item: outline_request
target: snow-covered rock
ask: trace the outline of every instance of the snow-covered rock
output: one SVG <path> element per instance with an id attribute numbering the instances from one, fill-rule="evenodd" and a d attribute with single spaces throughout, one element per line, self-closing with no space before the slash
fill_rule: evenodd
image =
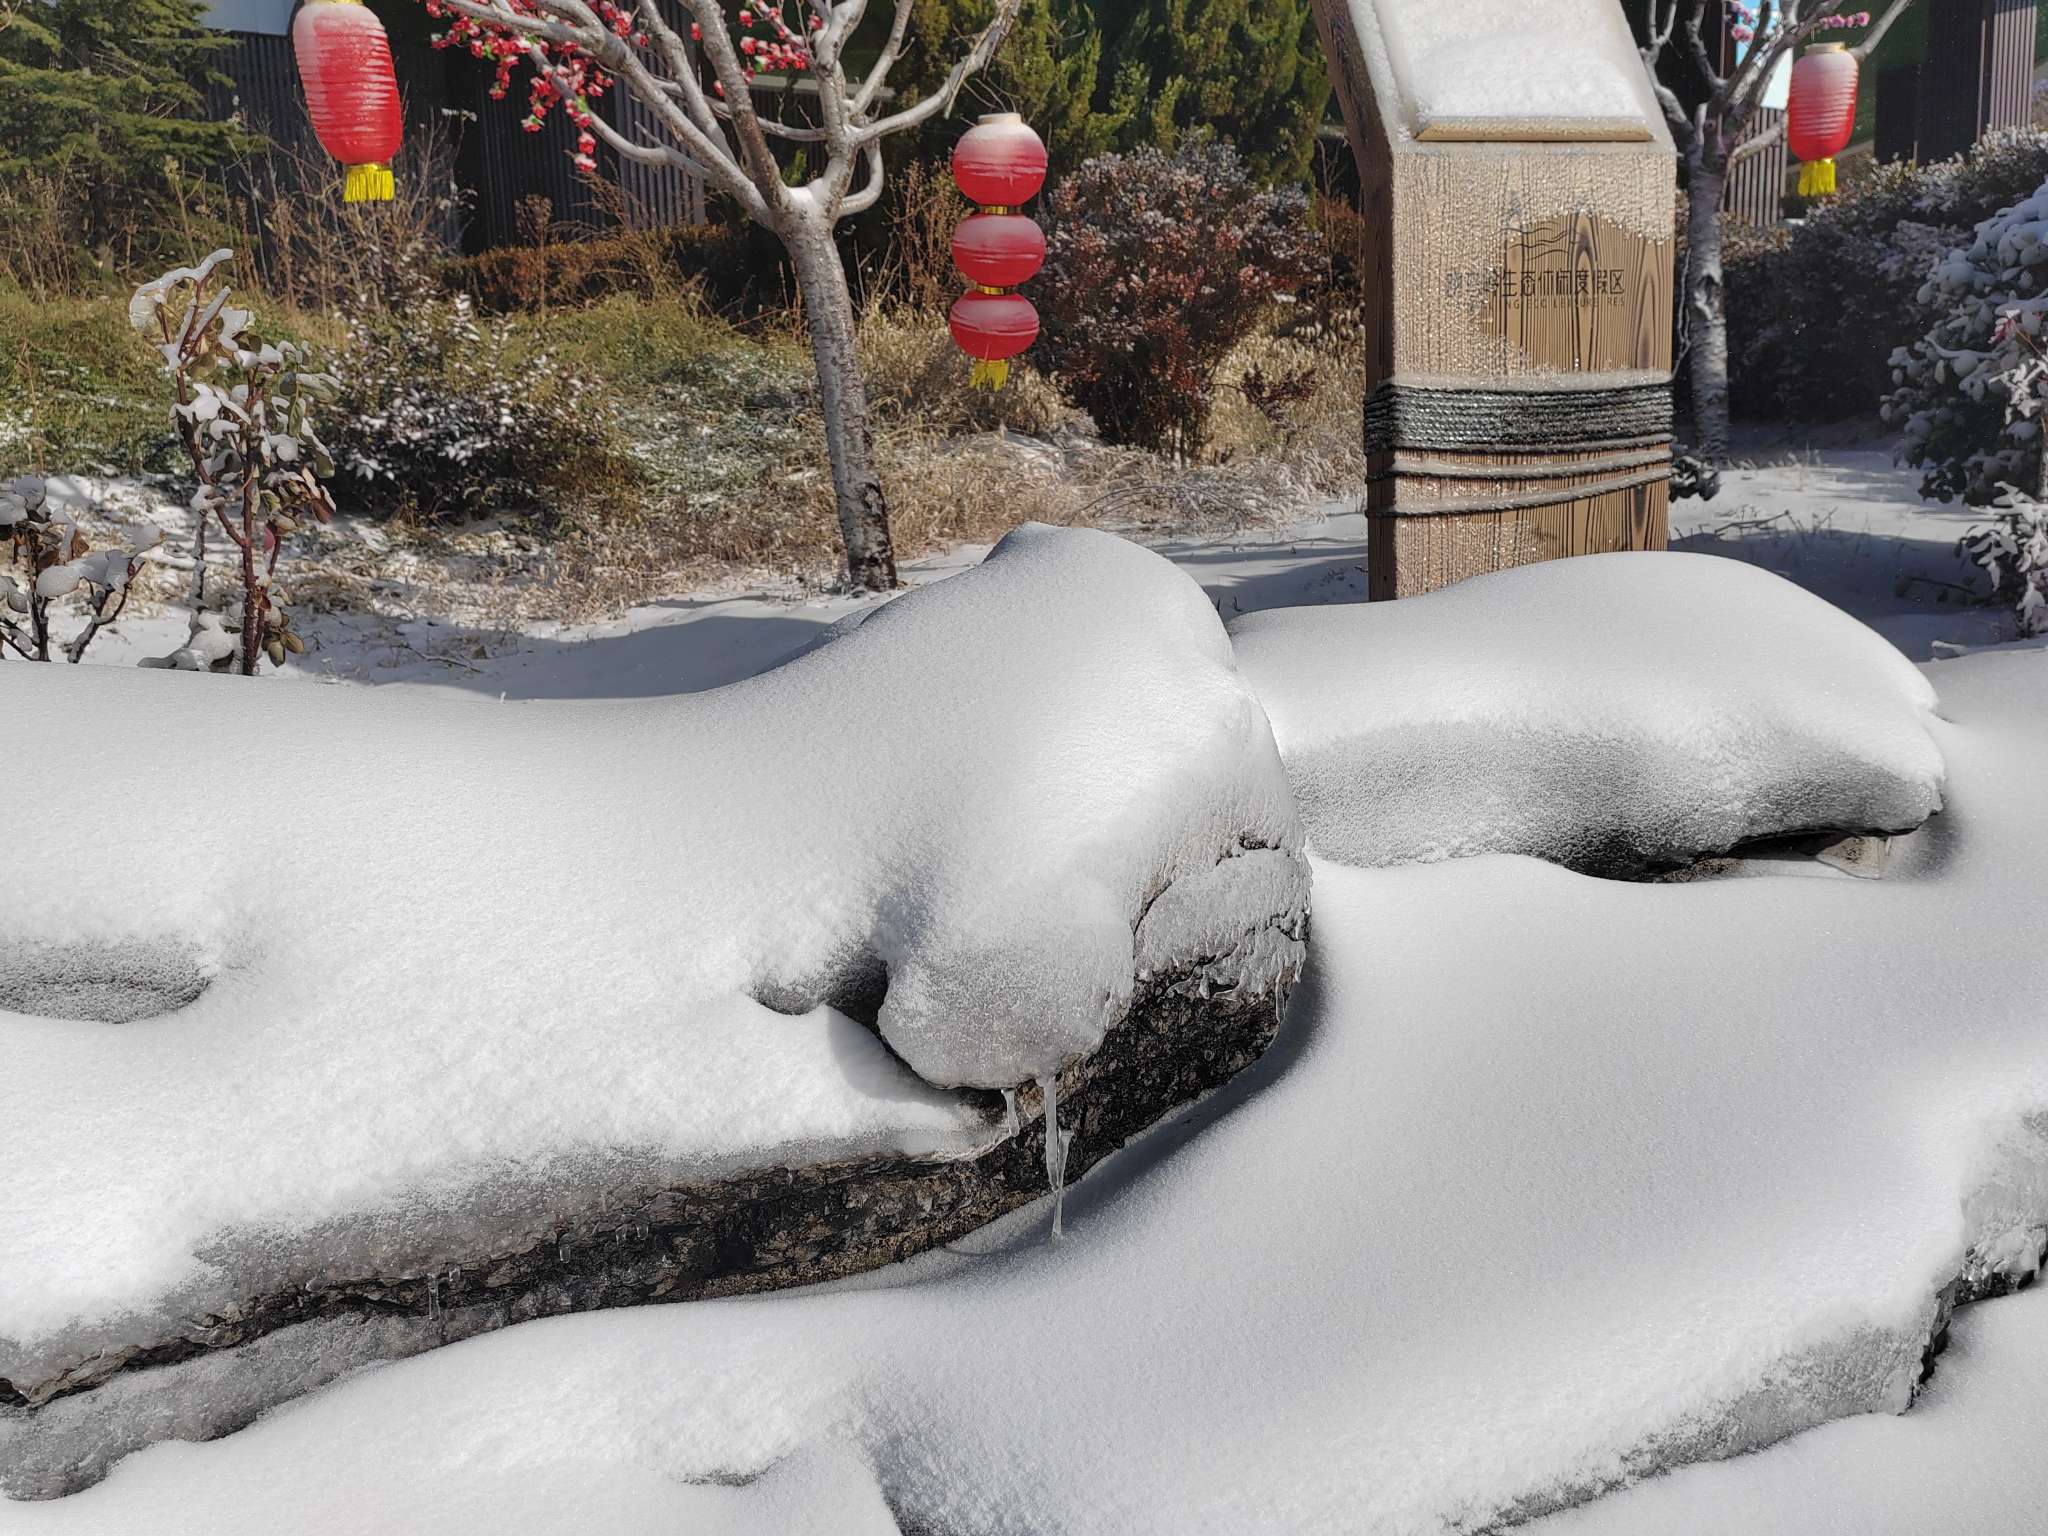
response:
<path id="1" fill-rule="evenodd" d="M 1830 877 L 1668 885 L 1596 881 L 1535 860 L 1492 857 L 1374 871 L 1318 866 L 1315 952 L 1280 1040 L 1261 1062 L 1185 1118 L 1109 1162 L 1068 1200 L 1066 1240 L 1048 1245 L 1038 1215 L 859 1287 L 550 1319 L 359 1376 L 220 1443 L 147 1450 L 75 1501 L 0 1507 L 0 1535 L 225 1536 L 387 1530 L 488 1533 L 877 1530 L 1390 1536 L 1493 1529 L 1685 1460 L 1733 1454 L 1833 1417 L 1905 1406 L 1948 1285 L 1989 1255 L 2025 1264 L 2048 1209 L 2048 1029 L 2040 982 L 2048 652 L 1939 663 L 1952 805 L 1879 882 Z M 1663 1531 L 1652 1490 L 1608 1530 Z M 2039 1444 L 2021 1432 L 2008 1449 L 2038 1466 Z"/>
<path id="2" fill-rule="evenodd" d="M 1605 555 L 1522 566 L 1399 603 L 1282 609 L 1249 615 L 1231 626 L 1240 664 L 1266 708 L 1318 856 L 1372 867 L 1498 852 L 1529 854 L 1590 872 L 1625 873 L 1678 864 L 1755 839 L 1806 832 L 1899 832 L 1919 825 L 1940 806 L 1943 763 L 1927 729 L 1936 701 L 1932 687 L 1893 647 L 1853 618 L 1775 575 L 1720 557 L 1658 553 Z"/>
<path id="3" fill-rule="evenodd" d="M 1209 997 L 1268 1021 L 1301 958 L 1308 883 L 1289 791 L 1264 717 L 1201 590 L 1161 558 L 1107 534 L 1025 527 L 973 571 L 894 601 L 833 643 L 760 678 L 692 697 L 605 705 L 531 705 L 269 686 L 235 678 L 24 666 L 0 669 L 0 719 L 40 783 L 66 788 L 12 824 L 0 920 L 0 1029 L 9 1156 L 0 1188 L 0 1374 L 17 1405 L 293 1320 L 280 1297 L 358 1292 L 426 1317 L 442 1303 L 439 1268 L 584 1242 L 594 1220 L 646 1225 L 631 1201 L 759 1170 L 972 1159 L 1005 1134 L 994 1094 L 1090 1059 L 1141 997 L 1185 996 L 1181 1026 L 1200 1036 Z"/>

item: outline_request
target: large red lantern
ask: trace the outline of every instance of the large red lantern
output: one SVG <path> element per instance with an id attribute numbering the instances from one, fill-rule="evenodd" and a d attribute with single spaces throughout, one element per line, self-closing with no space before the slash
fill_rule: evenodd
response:
<path id="1" fill-rule="evenodd" d="M 1040 322 L 1034 305 L 1020 295 L 979 288 L 962 295 L 951 308 L 948 326 L 957 345 L 976 360 L 972 382 L 999 389 L 1007 376 L 1008 360 L 1028 349 L 1037 338 Z"/>
<path id="2" fill-rule="evenodd" d="M 976 360 L 970 383 L 999 389 L 1007 378 L 1009 360 L 1027 349 L 1037 337 L 1040 321 L 1030 300 L 1005 291 L 1031 278 L 1042 265 L 1047 251 L 1043 234 L 1033 220 L 1012 211 L 1042 189 L 1048 167 L 1044 143 L 1017 113 L 986 115 L 956 143 L 952 159 L 953 178 L 964 196 L 984 208 L 961 223 L 952 241 L 955 267 L 975 287 L 953 305 L 948 322 L 956 344 Z"/>
<path id="3" fill-rule="evenodd" d="M 972 283 L 985 287 L 1001 288 L 1014 287 L 1036 274 L 1047 255 L 1045 237 L 1034 221 L 1022 215 L 983 213 L 964 219 L 953 237 L 952 256 L 957 270 Z"/>
<path id="4" fill-rule="evenodd" d="M 380 20 L 361 0 L 311 0 L 300 9 L 292 28 L 293 45 L 315 131 L 323 148 L 346 167 L 345 202 L 391 201 L 395 187 L 390 165 L 403 140 L 402 113 L 388 40 Z"/>
<path id="5" fill-rule="evenodd" d="M 1787 140 L 1792 153 L 1802 162 L 1797 191 L 1804 197 L 1831 195 L 1837 189 L 1834 157 L 1847 147 L 1853 132 L 1858 78 L 1858 59 L 1841 43 L 1823 43 L 1810 46 L 1793 66 L 1787 116 Z"/>
<path id="6" fill-rule="evenodd" d="M 1035 197 L 1044 184 L 1048 163 L 1047 150 L 1038 135 L 1015 112 L 986 115 L 955 144 L 951 169 L 957 186 L 970 201 L 989 207 L 1012 209 Z"/>

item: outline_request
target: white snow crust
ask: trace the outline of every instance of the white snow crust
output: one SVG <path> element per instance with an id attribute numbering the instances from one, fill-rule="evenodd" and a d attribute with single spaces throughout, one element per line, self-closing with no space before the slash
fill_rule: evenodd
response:
<path id="1" fill-rule="evenodd" d="M 1409 94 L 1418 130 L 1434 126 L 1523 125 L 1537 132 L 1571 126 L 1591 133 L 1641 127 L 1646 108 L 1640 60 L 1614 7 L 1587 0 L 1375 0 L 1389 54 Z"/>
<path id="2" fill-rule="evenodd" d="M 1950 719 L 1931 724 L 1951 768 L 1949 813 L 1905 843 L 1888 876 L 1647 885 L 1600 881 L 1517 856 L 1370 870 L 1320 865 L 1311 967 L 1279 1043 L 1247 1074 L 1068 1193 L 1065 1242 L 1042 1242 L 1043 1210 L 945 1253 L 838 1290 L 593 1314 L 532 1323 L 352 1378 L 218 1444 L 158 1446 L 128 1460 L 103 1485 L 53 1505 L 0 1505 L 0 1532 L 480 1531 L 887 1530 L 1412 1533 L 1484 1528 L 1687 1458 L 1740 1450 L 1844 1412 L 1904 1407 L 1938 1290 L 1973 1251 L 2010 1254 L 2048 1212 L 2048 1038 L 2039 979 L 2048 830 L 2039 813 L 2040 764 L 2048 755 L 2048 650 L 1935 664 Z"/>
<path id="3" fill-rule="evenodd" d="M 1926 1395 L 1904 1417 L 1865 1416 L 1822 1427 L 1757 1455 L 1682 1469 L 1616 1496 L 1527 1527 L 1526 1536 L 1718 1536 L 1927 1536 L 1933 1533 L 1971 1533 L 1975 1536 L 2029 1536 L 2043 1527 L 2048 1488 L 2048 1289 L 1977 1306 L 1960 1313 Z"/>
<path id="4" fill-rule="evenodd" d="M 1928 681 L 1887 642 L 1841 610 L 1758 568 L 1709 555 L 1605 554 L 1524 566 L 1398 603 L 1267 610 L 1232 624 L 1240 664 L 1267 710 L 1317 855 L 1375 867 L 1497 852 L 1526 853 L 1581 868 L 1673 863 L 1761 836 L 1823 830 L 1906 830 L 1940 807 L 1943 761 L 1927 731 L 1937 699 Z"/>
<path id="5" fill-rule="evenodd" d="M 692 697 L 609 704 L 495 704 L 401 690 L 295 689 L 223 677 L 26 666 L 0 668 L 0 721 L 60 797 L 13 824 L 0 918 L 0 1010 L 7 1158 L 0 1189 L 0 1375 L 38 1381 L 48 1363 L 132 1340 L 136 1312 L 198 1317 L 214 1298 L 425 1263 L 466 1222 L 525 1224 L 605 1188 L 862 1155 L 964 1155 L 999 1132 L 987 1110 L 941 1087 L 1022 1083 L 1094 1048 L 1132 995 L 1142 915 L 1148 968 L 1183 960 L 1228 968 L 1174 890 L 1194 877 L 1211 899 L 1307 901 L 1292 801 L 1263 714 L 1237 675 L 1223 626 L 1199 588 L 1162 558 L 1105 533 L 1025 527 L 974 570 L 892 602 L 836 641 L 762 677 Z M 878 1029 L 895 1056 L 834 1006 L 881 962 L 889 976 Z M 1248 948 L 1220 983 L 1268 984 L 1300 956 Z"/>

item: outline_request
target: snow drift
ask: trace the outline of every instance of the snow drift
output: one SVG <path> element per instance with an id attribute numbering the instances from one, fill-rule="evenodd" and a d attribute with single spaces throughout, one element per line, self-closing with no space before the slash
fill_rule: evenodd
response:
<path id="1" fill-rule="evenodd" d="M 1405 602 L 1276 610 L 1246 616 L 1231 627 L 1240 665 L 1266 708 L 1316 854 L 1352 865 L 1381 866 L 1499 852 L 1524 853 L 1586 871 L 1623 874 L 1682 863 L 1756 839 L 1810 832 L 1902 832 L 1940 808 L 1943 763 L 1927 729 L 1937 699 L 1927 680 L 1888 643 L 1845 613 L 1771 573 L 1712 555 L 1607 554 L 1547 562 L 1481 577 Z"/>
<path id="2" fill-rule="evenodd" d="M 0 668 L 0 717 L 43 781 L 71 792 L 13 823 L 0 932 L 0 1014 L 9 1156 L 0 1191 L 0 1375 L 22 1403 L 203 1346 L 236 1301 L 367 1275 L 416 1278 L 455 1253 L 575 1220 L 599 1191 L 862 1158 L 963 1159 L 1004 1134 L 995 1096 L 941 1090 L 1029 1083 L 1095 1051 L 1143 987 L 1185 968 L 1188 994 L 1233 993 L 1271 1022 L 1277 993 L 1300 966 L 1308 881 L 1289 791 L 1263 716 L 1200 589 L 1161 558 L 1106 534 L 1024 527 L 963 576 L 903 597 L 824 648 L 759 678 L 695 697 L 611 705 L 510 705 L 92 669 Z"/>
<path id="3" fill-rule="evenodd" d="M 337 1534 L 364 1529 L 478 1533 L 780 1531 L 1363 1533 L 1373 1536 L 1488 1530 L 1684 1460 L 1730 1454 L 1836 1416 L 1904 1406 L 1949 1284 L 1993 1255 L 2013 1275 L 2036 1263 L 2048 1205 L 2048 1038 L 2038 976 L 2048 832 L 2039 814 L 2039 765 L 2048 749 L 2048 653 L 1967 657 L 1935 668 L 1956 723 L 1934 724 L 1953 769 L 1952 808 L 1880 882 L 1829 875 L 1673 885 L 1597 881 L 1530 859 L 1494 857 L 1376 870 L 1318 867 L 1315 953 L 1280 1040 L 1261 1062 L 1181 1122 L 1123 1153 L 1074 1194 L 1064 1243 L 1020 1223 L 861 1287 L 550 1319 L 365 1374 L 215 1445 L 153 1447 L 76 1500 L 0 1507 L 0 1533 Z M 1656 1518 L 1620 1519 L 1609 1529 L 1660 1531 Z"/>

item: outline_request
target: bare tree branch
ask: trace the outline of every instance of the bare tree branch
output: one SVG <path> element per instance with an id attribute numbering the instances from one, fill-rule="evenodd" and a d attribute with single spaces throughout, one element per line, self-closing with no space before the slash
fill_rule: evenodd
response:
<path id="1" fill-rule="evenodd" d="M 1859 44 L 1850 51 L 1861 62 L 1868 59 L 1892 25 L 1914 0 L 1893 0 L 1890 5 L 1874 24 Z"/>
<path id="2" fill-rule="evenodd" d="M 1782 120 L 1768 128 L 1741 141 L 1730 151 L 1727 164 L 1730 169 L 1758 153 L 1775 145 L 1784 138 L 1784 124 Z"/>
<path id="3" fill-rule="evenodd" d="M 900 113 L 860 129 L 856 143 L 865 145 L 888 135 L 911 128 L 949 111 L 967 79 L 985 67 L 1003 41 L 1021 6 L 1021 0 L 999 0 L 996 16 L 977 38 L 967 54 L 949 72 L 940 89 L 931 96 Z"/>

